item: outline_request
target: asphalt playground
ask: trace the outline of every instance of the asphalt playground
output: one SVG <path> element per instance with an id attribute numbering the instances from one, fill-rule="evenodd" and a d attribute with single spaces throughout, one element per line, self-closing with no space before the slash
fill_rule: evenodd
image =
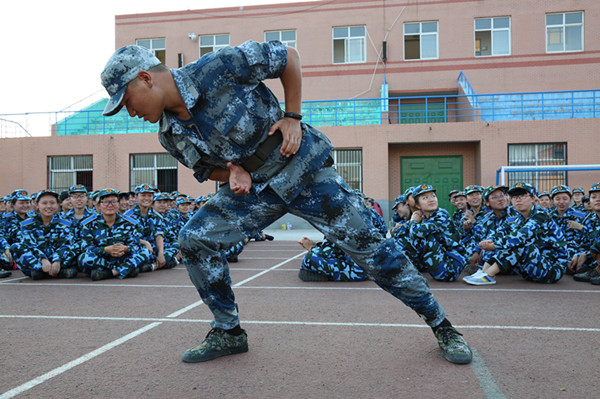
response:
<path id="1" fill-rule="evenodd" d="M 496 286 L 474 287 L 461 282 L 445 283 L 430 280 L 432 291 L 475 352 L 471 365 L 453 365 L 443 359 L 431 330 L 411 310 L 369 281 L 354 283 L 305 283 L 296 277 L 305 250 L 295 242 L 303 235 L 319 239 L 318 232 L 296 231 L 274 231 L 274 242 L 250 242 L 230 269 L 243 326 L 248 332 L 250 352 L 196 364 L 182 363 L 181 356 L 184 350 L 201 342 L 209 330 L 210 312 L 202 303 L 183 266 L 144 274 L 134 279 L 93 281 L 81 274 L 75 280 L 31 280 L 18 271 L 0 282 L 1 363 L 0 398 L 437 398 L 591 398 L 600 397 L 600 286 L 576 282 L 568 276 L 552 286 L 527 282 L 515 276 L 499 276 Z"/>

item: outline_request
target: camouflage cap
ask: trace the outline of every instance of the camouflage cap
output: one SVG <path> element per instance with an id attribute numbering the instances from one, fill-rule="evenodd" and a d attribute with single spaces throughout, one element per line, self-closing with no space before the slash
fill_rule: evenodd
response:
<path id="1" fill-rule="evenodd" d="M 555 185 L 551 190 L 551 198 L 554 198 L 554 196 L 560 193 L 565 193 L 569 195 L 571 198 L 572 194 L 571 191 L 569 187 L 564 185 Z"/>
<path id="2" fill-rule="evenodd" d="M 596 192 L 600 191 L 600 182 L 593 184 L 589 190 L 589 193 Z"/>
<path id="3" fill-rule="evenodd" d="M 171 198 L 169 194 L 162 192 L 157 192 L 159 193 L 155 193 L 154 196 L 153 200 L 155 201 L 166 200 L 170 200 Z"/>
<path id="4" fill-rule="evenodd" d="M 412 194 L 415 198 L 418 196 L 427 192 L 436 192 L 436 189 L 432 187 L 434 186 L 424 184 L 419 186 L 418 186 L 414 189 Z"/>
<path id="5" fill-rule="evenodd" d="M 484 189 L 484 190 L 482 194 L 482 199 L 486 202 L 488 198 L 491 193 L 497 190 L 501 190 L 504 194 L 508 191 L 508 187 L 506 186 L 495 185 L 491 185 Z"/>
<path id="6" fill-rule="evenodd" d="M 475 192 L 483 192 L 484 190 L 482 186 L 476 185 L 470 185 L 466 187 L 465 188 L 464 190 L 466 194 L 469 194 Z"/>
<path id="7" fill-rule="evenodd" d="M 36 202 L 39 202 L 41 198 L 42 197 L 46 195 L 51 195 L 55 197 L 58 202 L 59 198 L 59 194 L 52 190 L 48 189 L 44 189 L 44 190 L 39 191 L 36 196 L 35 199 Z"/>
<path id="8" fill-rule="evenodd" d="M 85 186 L 80 184 L 78 184 L 71 186 L 68 190 L 70 194 L 72 193 L 79 192 L 86 193 L 88 192 Z"/>
<path id="9" fill-rule="evenodd" d="M 112 188 L 104 188 L 106 189 L 99 190 L 96 192 L 96 196 L 98 200 L 100 200 L 108 196 L 118 196 L 120 192 L 119 191 Z"/>
<path id="10" fill-rule="evenodd" d="M 179 197 L 176 202 L 177 207 L 178 206 L 182 204 L 191 204 L 192 202 L 192 198 L 186 196 L 184 197 Z"/>
<path id="11" fill-rule="evenodd" d="M 577 187 L 572 190 L 572 193 L 581 193 L 585 194 L 585 190 L 581 187 Z"/>
<path id="12" fill-rule="evenodd" d="M 457 193 L 458 195 L 459 190 L 453 189 L 455 190 L 451 190 L 448 195 L 450 197 L 448 198 L 453 198 Z"/>
<path id="13" fill-rule="evenodd" d="M 400 195 L 395 198 L 395 202 L 393 208 L 394 210 L 399 204 L 403 204 L 406 203 L 406 196 L 402 195 Z"/>
<path id="14" fill-rule="evenodd" d="M 460 197 L 458 196 L 466 197 L 466 193 L 464 191 L 460 191 L 453 196 L 455 197 Z"/>
<path id="15" fill-rule="evenodd" d="M 514 195 L 518 195 L 524 192 L 528 193 L 533 196 L 537 195 L 537 191 L 534 186 L 528 183 L 520 182 L 512 186 L 508 191 L 509 195 L 513 196 Z"/>
<path id="16" fill-rule="evenodd" d="M 104 116 L 110 116 L 119 112 L 123 105 L 121 103 L 128 84 L 137 77 L 139 72 L 148 70 L 162 63 L 151 51 L 143 47 L 134 45 L 130 45 L 117 50 L 110 58 L 101 74 L 101 80 L 110 97 L 103 113 Z"/>
<path id="17" fill-rule="evenodd" d="M 144 193 L 154 193 L 157 191 L 155 187 L 149 184 L 141 184 L 135 187 L 135 194 Z"/>
<path id="18" fill-rule="evenodd" d="M 10 196 L 12 200 L 31 200 L 31 197 L 29 197 L 28 193 L 26 190 L 22 189 L 17 189 L 12 192 Z"/>
<path id="19" fill-rule="evenodd" d="M 546 196 L 550 197 L 550 196 L 549 192 L 544 190 L 545 191 L 542 191 L 538 192 L 538 193 L 537 197 L 540 198 L 544 196 Z"/>
<path id="20" fill-rule="evenodd" d="M 407 199 L 409 196 L 413 196 L 413 194 L 414 190 L 419 186 L 414 186 L 407 188 L 404 193 L 404 195 Z"/>

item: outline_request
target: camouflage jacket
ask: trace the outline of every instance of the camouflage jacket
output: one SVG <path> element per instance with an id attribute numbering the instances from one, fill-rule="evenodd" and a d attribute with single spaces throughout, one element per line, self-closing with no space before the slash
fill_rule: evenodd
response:
<path id="1" fill-rule="evenodd" d="M 125 215 L 121 215 L 117 214 L 115 222 L 112 226 L 108 226 L 101 214 L 96 214 L 89 217 L 81 222 L 81 250 L 99 256 L 104 256 L 111 259 L 110 255 L 104 252 L 105 247 L 118 243 L 126 245 L 129 249 L 128 253 L 135 253 L 140 251 L 140 247 L 141 229 L 138 221 Z"/>
<path id="2" fill-rule="evenodd" d="M 41 216 L 37 215 L 20 223 L 20 230 L 16 236 L 18 241 L 11 245 L 11 252 L 18 254 L 29 252 L 35 257 L 39 259 L 45 258 L 52 262 L 59 261 L 64 264 L 68 263 L 73 256 L 71 251 L 73 243 L 70 222 L 55 215 L 48 225 L 44 225 Z"/>
<path id="3" fill-rule="evenodd" d="M 465 249 L 460 242 L 460 237 L 451 221 L 449 213 L 445 208 L 439 208 L 427 218 L 423 218 L 420 223 L 409 221 L 409 231 L 411 240 L 420 239 L 426 241 L 436 240 L 446 251 L 456 251 L 464 255 Z"/>
<path id="4" fill-rule="evenodd" d="M 3 219 L 3 229 L 0 234 L 9 244 L 13 244 L 19 240 L 18 235 L 21 229 L 20 224 L 29 218 L 21 218 L 17 213 L 13 211 L 10 213 L 5 215 Z"/>
<path id="5" fill-rule="evenodd" d="M 582 231 L 583 239 L 582 248 L 589 256 L 590 250 L 600 253 L 600 216 L 595 212 L 587 213 L 587 215 L 583 221 L 583 227 Z"/>
<path id="6" fill-rule="evenodd" d="M 568 245 L 570 256 L 573 256 L 584 251 L 583 246 L 586 242 L 583 231 L 569 228 L 568 222 L 571 220 L 583 224 L 583 221 L 586 215 L 585 213 L 570 207 L 569 207 L 563 216 L 559 216 L 556 207 L 548 212 L 550 216 L 562 230 Z"/>
<path id="7" fill-rule="evenodd" d="M 489 211 L 487 215 L 478 223 L 474 226 L 473 237 L 473 250 L 480 253 L 482 250 L 478 245 L 481 241 L 488 240 L 493 240 L 494 237 L 499 236 L 503 236 L 507 234 L 511 231 L 511 224 L 515 221 L 516 215 L 510 215 L 508 207 L 502 213 L 499 218 L 493 211 Z"/>
<path id="8" fill-rule="evenodd" d="M 146 215 L 142 215 L 139 207 L 137 204 L 135 207 L 127 211 L 124 215 L 137 221 L 141 229 L 141 238 L 151 243 L 155 243 L 156 237 L 160 235 L 164 236 L 164 227 L 165 229 L 163 218 L 160 214 L 150 207 Z"/>
<path id="9" fill-rule="evenodd" d="M 193 170 L 197 181 L 206 181 L 216 167 L 225 168 L 228 162 L 239 165 L 249 158 L 267 137 L 270 127 L 284 116 L 278 100 L 262 80 L 280 78 L 287 65 L 287 48 L 280 42 L 259 43 L 248 41 L 237 47 L 229 47 L 204 55 L 198 60 L 182 68 L 171 70 L 178 89 L 192 117 L 183 121 L 170 112 L 165 112 L 160 120 L 159 139 L 162 145 L 180 162 Z M 254 189 L 259 193 L 268 185 L 285 201 L 289 203 L 298 195 L 315 171 L 321 168 L 330 155 L 333 146 L 324 134 L 308 125 L 301 122 L 302 134 L 301 146 L 295 155 L 288 158 L 280 154 L 281 143 L 270 153 L 264 164 L 251 174 Z"/>

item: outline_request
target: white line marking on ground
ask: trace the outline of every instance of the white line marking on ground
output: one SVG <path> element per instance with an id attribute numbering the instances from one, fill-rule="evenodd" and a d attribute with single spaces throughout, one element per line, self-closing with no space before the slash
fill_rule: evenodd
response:
<path id="1" fill-rule="evenodd" d="M 15 388 L 0 395 L 0 399 L 8 399 L 20 394 L 40 384 L 81 364 L 110 350 L 119 345 L 163 323 L 152 323 L 120 338 L 89 353 L 63 365 L 49 372 L 31 380 Z"/>
<path id="2" fill-rule="evenodd" d="M 16 281 L 27 279 L 29 278 L 27 276 L 23 276 L 23 277 L 12 278 L 8 278 L 1 280 L 0 279 L 0 284 Z"/>
<path id="3" fill-rule="evenodd" d="M 304 253 L 300 253 L 276 265 L 272 266 L 272 267 L 261 272 L 255 275 L 233 285 L 232 287 L 239 287 L 244 284 L 257 278 L 271 271 L 276 269 L 285 264 L 304 255 Z"/>
<path id="4" fill-rule="evenodd" d="M 140 322 L 140 321 L 149 322 L 205 323 L 212 321 L 207 319 L 185 319 L 163 318 L 146 318 L 112 317 L 72 316 L 21 315 L 0 315 L 0 319 L 4 318 L 9 319 L 34 319 L 57 320 L 109 321 Z M 343 322 L 292 321 L 244 320 L 244 324 L 275 325 L 294 325 L 317 326 L 348 327 L 389 327 L 412 328 L 430 328 L 424 324 L 387 323 Z M 572 327 L 550 326 L 522 326 L 500 325 L 456 325 L 455 327 L 462 329 L 487 329 L 510 330 L 549 331 L 578 332 L 587 332 L 600 333 L 600 328 Z"/>
<path id="5" fill-rule="evenodd" d="M 495 381 L 492 374 L 475 348 L 472 348 L 473 357 L 470 366 L 477 379 L 482 390 L 486 397 L 490 399 L 503 399 L 506 397 Z"/>

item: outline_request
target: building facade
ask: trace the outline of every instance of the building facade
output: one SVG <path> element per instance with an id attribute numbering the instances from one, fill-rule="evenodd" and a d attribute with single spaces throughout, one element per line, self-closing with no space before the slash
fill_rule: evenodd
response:
<path id="1" fill-rule="evenodd" d="M 438 198 L 445 200 L 447 191 L 471 184 L 494 185 L 500 166 L 598 165 L 600 157 L 592 144 L 598 139 L 597 125 L 600 108 L 600 56 L 600 5 L 594 0 L 503 0 L 452 0 L 392 1 L 337 0 L 257 6 L 127 15 L 115 17 L 116 48 L 135 43 L 149 48 L 171 69 L 190 63 L 207 52 L 249 41 L 279 40 L 299 50 L 303 67 L 303 111 L 308 121 L 326 133 L 336 147 L 336 166 L 350 183 L 387 208 L 391 200 L 411 185 L 429 183 L 438 188 Z M 50 137 L 3 139 L 0 152 L 11 169 L 3 168 L 0 192 L 9 192 L 16 187 L 32 190 L 63 185 L 76 178 L 89 178 L 94 189 L 110 186 L 124 191 L 144 179 L 197 196 L 215 190 L 215 183 L 197 184 L 189 170 L 168 160 L 154 133 L 61 134 L 58 130 Z M 527 180 L 544 190 L 558 183 L 588 188 L 600 179 L 599 169 L 573 172 L 531 171 L 508 175 L 508 181 Z M 267 82 L 278 98 L 283 99 L 279 80 Z M 74 170 L 77 162 L 87 165 L 85 170 Z"/>

